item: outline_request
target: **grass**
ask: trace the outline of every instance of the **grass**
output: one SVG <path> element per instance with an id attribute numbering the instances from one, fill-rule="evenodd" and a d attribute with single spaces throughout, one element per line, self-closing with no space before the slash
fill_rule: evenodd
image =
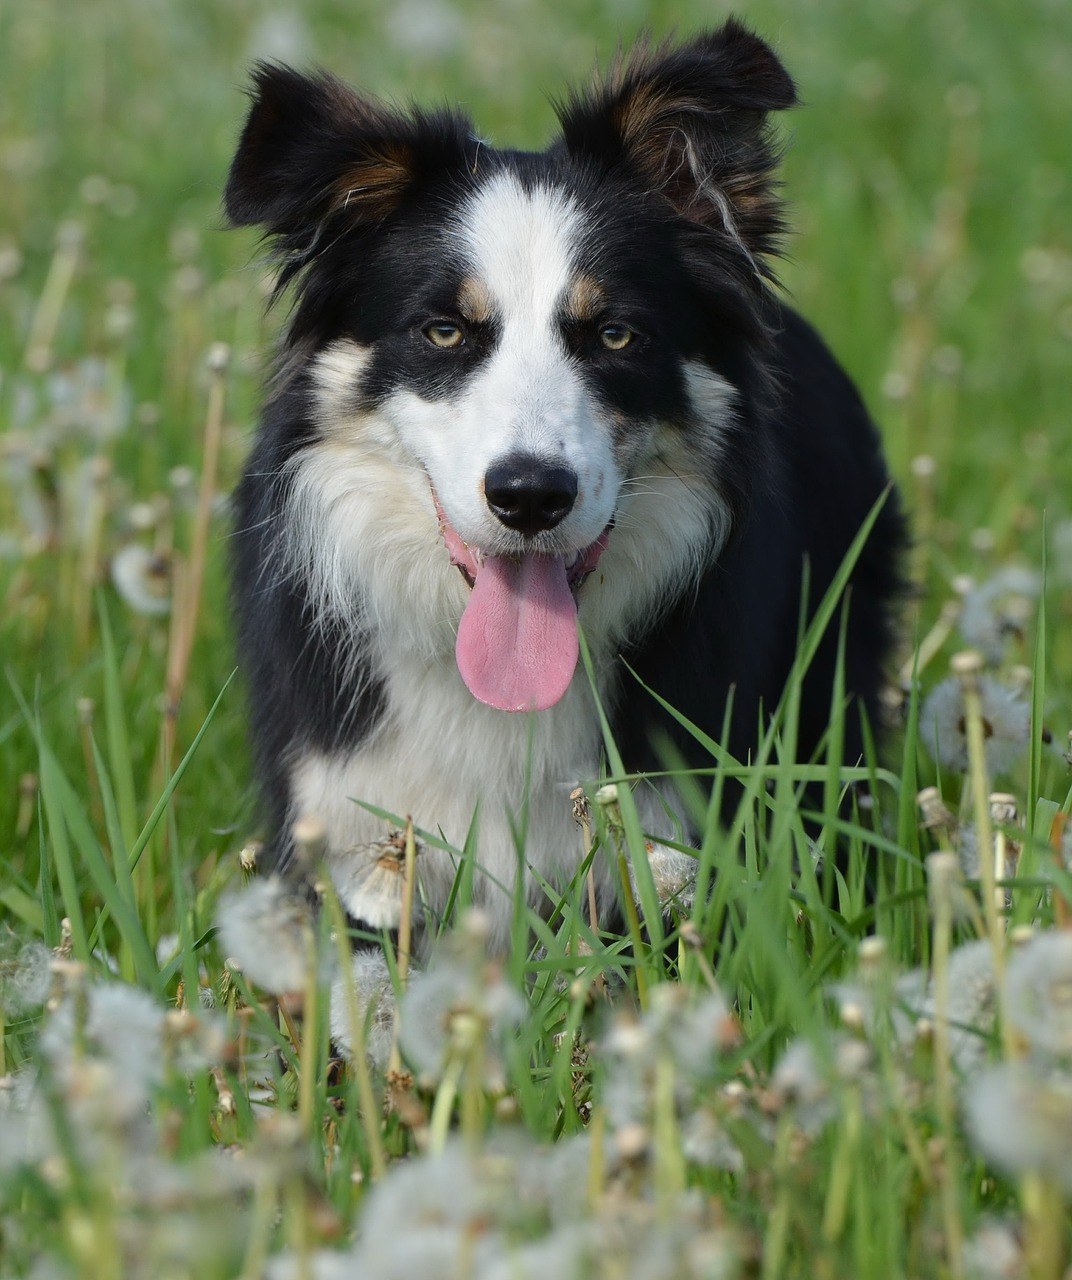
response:
<path id="1" fill-rule="evenodd" d="M 1072 276 L 1066 124 L 1072 107 L 1072 15 L 1060 5 L 765 2 L 747 10 L 797 74 L 806 106 L 787 120 L 786 184 L 797 229 L 783 274 L 794 301 L 826 334 L 878 415 L 917 533 L 892 736 L 858 768 L 840 759 L 837 706 L 824 756 L 805 766 L 792 756 L 793 689 L 754 764 L 741 766 L 711 742 L 711 769 L 680 783 L 704 826 L 692 903 L 648 863 L 625 781 L 605 805 L 587 779 L 587 857 L 610 859 L 638 882 L 632 942 L 590 928 L 582 875 L 543 920 L 520 909 L 509 965 L 489 969 L 461 876 L 438 989 L 430 971 L 410 976 L 392 1072 L 329 1063 L 330 909 L 314 923 L 288 907 L 297 952 L 319 956 L 302 993 L 272 994 L 226 963 L 215 929 L 219 899 L 247 878 L 237 854 L 257 833 L 226 603 L 227 519 L 218 502 L 240 468 L 271 334 L 254 240 L 222 229 L 218 202 L 252 56 L 315 60 L 387 97 L 462 100 L 492 137 L 536 146 L 552 129 L 545 98 L 647 24 L 661 35 L 715 19 L 698 6 L 479 9 L 467 3 L 240 5 L 43 1 L 0 9 L 0 416 L 0 826 L 6 855 L 0 872 L 0 1270 L 13 1276 L 175 1276 L 468 1275 L 905 1276 L 1061 1275 L 1068 1261 L 1069 1131 L 1068 864 L 1055 854 L 1072 805 L 1064 747 L 1072 709 L 1072 460 L 1066 391 L 1072 366 Z M 968 643 L 988 649 L 988 675 L 1022 693 L 1022 750 L 987 771 L 986 709 L 968 689 L 959 720 L 936 728 L 926 697 Z M 111 584 L 110 561 L 129 542 L 156 556 L 149 583 L 175 596 L 172 615 L 137 613 Z M 1045 591 L 993 589 L 967 598 L 965 582 L 1046 565 Z M 954 867 L 927 855 L 973 844 L 985 855 L 963 890 Z M 331 1005 L 337 1043 L 376 1036 L 346 1013 L 345 983 Z M 746 796 L 727 829 L 711 818 L 728 777 L 740 777 Z M 1014 795 L 1019 819 L 988 834 L 992 785 Z M 988 856 L 995 844 L 1021 848 L 1013 877 L 995 889 Z M 950 812 L 920 822 L 916 793 L 937 785 Z M 930 747 L 965 735 L 966 765 Z M 851 801 L 857 778 L 870 781 L 868 807 Z"/>

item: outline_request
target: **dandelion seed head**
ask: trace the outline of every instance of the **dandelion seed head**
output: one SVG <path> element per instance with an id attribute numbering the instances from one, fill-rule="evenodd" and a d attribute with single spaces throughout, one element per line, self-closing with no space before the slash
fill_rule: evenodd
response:
<path id="1" fill-rule="evenodd" d="M 1007 1018 L 1033 1051 L 1065 1058 L 1072 1057 L 1072 932 L 1050 931 L 1036 935 L 1013 952 L 1007 968 Z"/>
<path id="2" fill-rule="evenodd" d="M 948 1009 L 950 1055 L 959 1071 L 966 1076 L 986 1061 L 995 1024 L 997 1004 L 997 993 L 991 944 L 986 938 L 959 945 L 950 954 L 948 964 Z M 912 1037 L 925 1038 L 930 1035 L 936 1015 L 933 978 L 923 970 L 915 969 L 896 980 L 894 991 L 899 1010 L 895 1025 L 902 1043 Z"/>
<path id="3" fill-rule="evenodd" d="M 963 823 L 957 830 L 954 844 L 962 876 L 970 880 L 979 880 L 981 873 L 981 865 L 978 833 L 974 823 Z"/>
<path id="4" fill-rule="evenodd" d="M 1027 1063 L 1005 1063 L 981 1070 L 968 1079 L 964 1094 L 964 1108 L 969 1135 L 983 1156 L 1013 1176 L 1034 1171 L 1052 1178 L 1067 1192 L 1072 1192 L 1072 1079 L 1063 1073 L 1045 1072 Z"/>
<path id="5" fill-rule="evenodd" d="M 340 973 L 332 985 L 330 1001 L 330 1021 L 332 1037 L 341 1050 L 351 1058 L 354 1052 L 346 983 L 352 981 L 358 1014 L 363 1029 L 366 1055 L 377 1068 L 384 1069 L 387 1065 L 392 1044 L 396 1011 L 395 993 L 384 954 L 377 948 L 357 950 L 353 955 L 350 974 Z"/>
<path id="6" fill-rule="evenodd" d="M 968 1280 L 1020 1280 L 1024 1273 L 1023 1251 L 1013 1225 L 992 1218 L 984 1219 L 964 1244 L 963 1261 Z"/>
<path id="7" fill-rule="evenodd" d="M 654 884 L 656 896 L 661 908 L 666 909 L 672 907 L 681 912 L 690 911 L 694 899 L 696 868 L 696 858 L 658 843 L 646 842 L 645 851 Z M 632 896 L 639 903 L 639 893 L 634 863 L 629 859 L 629 874 Z"/>
<path id="8" fill-rule="evenodd" d="M 503 1072 L 501 1051 L 505 1038 L 515 1032 L 527 1008 L 519 994 L 506 983 L 498 967 L 473 949 L 472 940 L 460 935 L 440 950 L 426 970 L 415 975 L 401 1001 L 398 1012 L 400 1045 L 406 1058 L 424 1079 L 437 1080 L 458 1034 L 485 1036 L 485 1085 L 491 1089 L 502 1087 Z"/>
<path id="9" fill-rule="evenodd" d="M 818 1133 L 833 1117 L 837 1111 L 836 1085 L 842 1082 L 863 1080 L 871 1064 L 872 1054 L 869 1045 L 859 1039 L 835 1032 L 824 1042 L 821 1054 L 812 1040 L 801 1037 L 790 1043 L 772 1074 L 770 1087 L 783 1103 L 792 1106 L 797 1123 L 807 1133 Z"/>
<path id="10" fill-rule="evenodd" d="M 517 1246 L 504 1245 L 503 1254 L 488 1261 L 480 1273 L 480 1280 L 546 1280 L 550 1277 L 557 1277 L 561 1280 L 577 1280 L 581 1277 L 598 1274 L 593 1268 L 596 1252 L 594 1233 L 589 1224 L 560 1228 L 542 1239 Z"/>
<path id="11" fill-rule="evenodd" d="M 730 1137 L 719 1119 L 710 1109 L 701 1107 L 681 1122 L 683 1152 L 687 1159 L 698 1165 L 735 1174 L 744 1173 L 745 1165 L 743 1154 Z"/>
<path id="12" fill-rule="evenodd" d="M 948 913 L 950 919 L 956 921 L 969 918 L 971 914 L 972 900 L 965 886 L 958 856 L 952 851 L 942 850 L 928 855 L 925 861 L 929 905 L 932 915 L 937 916 L 944 911 Z"/>
<path id="13" fill-rule="evenodd" d="M 964 597 L 958 623 L 960 633 L 968 644 L 982 653 L 989 663 L 998 663 L 1003 656 L 1009 636 L 1023 636 L 1032 616 L 1041 588 L 1040 574 L 1021 566 L 1011 565 L 1000 570 L 984 583 L 974 587 Z"/>
<path id="14" fill-rule="evenodd" d="M 254 983 L 273 994 L 280 995 L 302 990 L 305 986 L 307 967 L 307 934 L 312 925 L 311 911 L 307 902 L 277 875 L 256 881 L 227 897 L 220 903 L 217 916 L 221 948 Z"/>
<path id="15" fill-rule="evenodd" d="M 35 940 L 21 940 L 10 930 L 5 927 L 0 930 L 0 1012 L 10 1019 L 45 1004 L 51 985 L 51 951 L 42 943 Z"/>
<path id="16" fill-rule="evenodd" d="M 163 616 L 171 609 L 171 566 L 167 558 L 137 543 L 130 543 L 115 554 L 111 563 L 111 578 L 118 594 L 134 612 L 148 616 Z"/>
<path id="17" fill-rule="evenodd" d="M 76 992 L 68 996 L 48 1021 L 41 1038 L 41 1049 L 54 1063 L 69 1059 L 75 1051 L 76 1041 L 81 1040 L 87 1049 L 116 1067 L 121 1077 L 131 1086 L 144 1087 L 157 1083 L 162 1077 L 161 1041 L 165 1012 L 146 991 L 126 984 L 109 982 L 89 986 L 85 992 L 84 1026 L 77 1028 L 79 998 Z"/>
<path id="18" fill-rule="evenodd" d="M 985 754 L 988 771 L 993 775 L 1007 771 L 1024 753 L 1030 738 L 1030 709 L 1019 693 L 989 676 L 978 678 L 984 726 Z M 963 687 L 956 677 L 940 681 L 927 695 L 920 716 L 919 737 L 925 748 L 937 762 L 948 768 L 964 773 L 968 767 L 967 731 Z"/>

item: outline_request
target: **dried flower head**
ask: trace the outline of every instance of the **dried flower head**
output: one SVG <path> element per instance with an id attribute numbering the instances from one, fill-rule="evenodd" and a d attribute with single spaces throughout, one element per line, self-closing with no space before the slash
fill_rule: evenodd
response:
<path id="1" fill-rule="evenodd" d="M 1019 694 L 990 676 L 977 676 L 981 699 L 987 769 L 992 774 L 1004 772 L 1011 767 L 1026 749 L 1030 734 L 1030 708 Z M 967 733 L 963 686 L 958 678 L 948 678 L 935 686 L 925 699 L 920 718 L 919 739 L 936 761 L 946 767 L 962 772 L 968 768 Z"/>
<path id="2" fill-rule="evenodd" d="M 332 875 L 340 900 L 351 916 L 375 929 L 395 929 L 400 922 L 405 891 L 405 838 L 402 832 L 393 832 L 385 839 L 355 848 L 332 862 Z"/>

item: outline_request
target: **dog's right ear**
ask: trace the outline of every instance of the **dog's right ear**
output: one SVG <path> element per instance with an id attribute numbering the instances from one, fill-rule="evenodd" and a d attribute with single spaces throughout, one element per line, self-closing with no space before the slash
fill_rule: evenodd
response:
<path id="1" fill-rule="evenodd" d="M 233 225 L 263 225 L 269 234 L 285 238 L 306 236 L 335 214 L 344 214 L 354 224 L 377 222 L 388 216 L 415 183 L 434 169 L 463 164 L 472 127 L 465 118 L 450 113 L 401 115 L 365 98 L 325 71 L 309 77 L 282 65 L 261 63 L 254 70 L 250 109 L 228 177 L 224 197 L 225 210 Z"/>

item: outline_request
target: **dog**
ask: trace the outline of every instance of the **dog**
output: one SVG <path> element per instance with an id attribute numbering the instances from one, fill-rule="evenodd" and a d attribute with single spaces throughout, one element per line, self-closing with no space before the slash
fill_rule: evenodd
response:
<path id="1" fill-rule="evenodd" d="M 603 746 L 597 694 L 628 772 L 659 769 L 667 741 L 692 763 L 712 763 L 650 691 L 743 759 L 783 691 L 796 652 L 801 614 L 823 596 L 870 511 L 887 495 L 851 574 L 843 636 L 847 761 L 862 754 L 861 718 L 875 723 L 905 529 L 875 429 L 854 387 L 814 330 L 778 295 L 772 265 L 785 230 L 770 115 L 796 104 L 794 81 L 765 41 L 734 20 L 677 46 L 640 45 L 594 86 L 555 105 L 561 133 L 543 153 L 492 147 L 457 110 L 393 110 L 328 76 L 260 63 L 224 197 L 231 224 L 263 227 L 278 259 L 277 291 L 294 295 L 258 434 L 235 500 L 234 586 L 240 660 L 250 692 L 253 738 L 277 864 L 288 863 L 292 823 L 311 814 L 323 823 L 333 878 L 352 917 L 370 919 L 354 886 L 360 851 L 387 834 L 386 821 L 364 805 L 412 818 L 430 836 L 419 862 L 420 893 L 431 916 L 444 912 L 458 868 L 445 843 L 474 857 L 473 899 L 488 912 L 492 946 L 506 946 L 520 874 L 528 902 L 540 910 L 576 876 L 582 855 L 569 797 L 577 782 L 599 776 Z M 802 686 L 797 750 L 807 760 L 828 727 L 840 639 L 826 636 Z M 635 793 L 649 839 L 675 834 L 665 796 L 653 785 Z M 592 678 L 578 659 L 578 623 L 590 652 Z M 614 897 L 597 859 L 599 901 Z"/>

